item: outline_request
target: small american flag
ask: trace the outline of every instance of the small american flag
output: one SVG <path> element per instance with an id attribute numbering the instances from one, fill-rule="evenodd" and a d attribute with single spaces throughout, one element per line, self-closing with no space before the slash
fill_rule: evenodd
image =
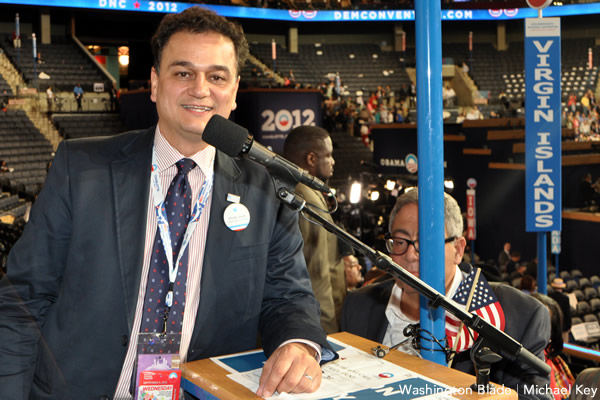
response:
<path id="1" fill-rule="evenodd" d="M 505 321 L 503 310 L 493 290 L 483 275 L 480 273 L 478 268 L 473 268 L 472 272 L 462 281 L 452 299 L 458 303 L 466 307 L 472 292 L 474 283 L 476 284 L 470 303 L 468 311 L 476 314 L 500 330 L 504 331 Z M 456 350 L 457 353 L 464 351 L 472 347 L 478 336 L 477 332 L 470 330 L 455 317 L 449 313 L 446 313 L 446 336 L 449 347 Z"/>

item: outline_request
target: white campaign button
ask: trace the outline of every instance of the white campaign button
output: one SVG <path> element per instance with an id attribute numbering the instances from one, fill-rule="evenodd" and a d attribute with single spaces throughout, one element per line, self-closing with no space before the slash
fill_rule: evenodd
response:
<path id="1" fill-rule="evenodd" d="M 225 209 L 224 216 L 224 222 L 228 228 L 234 231 L 240 231 L 245 229 L 248 225 L 250 221 L 250 215 L 249 211 L 246 206 L 240 203 L 232 203 Z"/>

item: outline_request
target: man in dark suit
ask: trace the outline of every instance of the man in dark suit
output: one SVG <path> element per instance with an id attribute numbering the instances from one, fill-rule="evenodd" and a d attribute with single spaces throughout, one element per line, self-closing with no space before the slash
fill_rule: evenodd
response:
<path id="1" fill-rule="evenodd" d="M 43 189 L 32 210 L 30 220 L 22 236 L 9 255 L 7 276 L 0 280 L 0 399 L 131 399 L 130 386 L 142 316 L 146 311 L 148 276 L 157 270 L 150 267 L 154 254 L 155 237 L 165 238 L 157 229 L 162 207 L 168 184 L 177 175 L 180 161 L 194 161 L 187 177 L 195 206 L 204 207 L 187 227 L 195 226 L 184 251 L 190 255 L 182 300 L 186 305 L 181 324 L 181 358 L 188 361 L 256 348 L 259 338 L 267 356 L 257 395 L 269 396 L 275 391 L 310 392 L 319 388 L 322 374 L 317 360 L 328 351 L 325 334 L 319 324 L 319 307 L 312 292 L 303 257 L 297 215 L 277 201 L 270 178 L 264 169 L 251 162 L 230 158 L 201 140 L 203 131 L 212 114 L 228 117 L 234 108 L 241 68 L 248 54 L 247 43 L 240 27 L 205 9 L 192 7 L 179 14 L 166 15 L 153 38 L 154 65 L 151 74 L 151 97 L 158 109 L 158 126 L 109 138 L 64 141 L 59 147 Z M 201 196 L 202 188 L 208 187 L 208 195 Z M 248 226 L 239 228 L 240 219 Z"/>
<path id="2" fill-rule="evenodd" d="M 505 272 L 506 270 L 506 264 L 509 262 L 510 258 L 510 254 L 511 246 L 510 242 L 505 242 L 502 250 L 499 254 L 498 259 L 498 266 L 500 270 L 500 271 Z"/>
<path id="3" fill-rule="evenodd" d="M 390 347 L 405 342 L 404 327 L 419 323 L 420 313 L 419 292 L 398 279 L 388 279 L 383 282 L 367 286 L 347 295 L 342 314 L 342 329 Z M 505 317 L 496 319 L 506 332 L 541 360 L 544 360 L 544 351 L 550 335 L 550 318 L 544 306 L 536 300 L 507 285 L 490 284 L 501 307 L 494 310 L 498 314 L 502 313 Z M 415 276 L 419 277 L 419 258 L 418 191 L 414 189 L 400 196 L 390 215 L 390 233 L 386 245 L 394 261 Z M 463 273 L 458 267 L 463 255 L 466 242 L 462 236 L 463 222 L 459 206 L 450 195 L 445 194 L 444 204 L 445 212 L 445 282 L 446 296 L 451 298 L 460 291 L 470 274 L 475 272 L 475 280 L 482 279 L 469 265 Z M 543 388 L 549 383 L 549 376 L 543 376 L 528 366 L 505 359 L 492 366 L 492 381 L 518 390 L 523 398 L 546 398 L 544 393 L 531 395 L 524 393 L 525 385 Z M 469 335 L 465 332 L 452 338 L 452 327 L 447 316 L 446 332 L 448 345 L 458 343 L 458 354 L 454 356 L 453 367 L 468 373 L 474 374 L 474 369 L 469 357 Z M 408 340 L 397 348 L 402 351 L 419 355 Z"/>

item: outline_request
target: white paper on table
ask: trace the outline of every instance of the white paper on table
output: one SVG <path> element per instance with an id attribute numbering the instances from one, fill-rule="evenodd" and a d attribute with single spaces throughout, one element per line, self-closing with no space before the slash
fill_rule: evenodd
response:
<path id="1" fill-rule="evenodd" d="M 322 368 L 322 380 L 321 387 L 315 393 L 295 394 L 276 394 L 270 398 L 277 399 L 313 400 L 339 397 L 349 393 L 353 393 L 353 398 L 360 399 L 360 394 L 354 393 L 368 389 L 381 388 L 374 391 L 369 390 L 371 399 L 373 392 L 381 393 L 381 397 L 393 398 L 392 393 L 413 393 L 417 397 L 410 397 L 431 400 L 448 400 L 456 399 L 450 395 L 458 390 L 457 389 L 433 380 L 395 364 L 379 358 L 332 338 L 327 340 L 338 345 L 343 349 L 338 350 L 339 359 L 325 364 Z M 258 388 L 262 368 L 240 372 L 221 361 L 232 356 L 213 357 L 212 360 L 230 372 L 229 378 L 255 392 Z"/>

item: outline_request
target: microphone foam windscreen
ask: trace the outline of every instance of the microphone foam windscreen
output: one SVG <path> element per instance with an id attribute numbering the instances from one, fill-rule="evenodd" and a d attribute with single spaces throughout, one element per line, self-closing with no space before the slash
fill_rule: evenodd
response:
<path id="1" fill-rule="evenodd" d="M 213 146 L 217 149 L 232 157 L 235 157 L 239 155 L 249 135 L 249 133 L 247 129 L 219 115 L 216 114 L 211 117 L 204 130 L 203 135 L 203 141 Z"/>

